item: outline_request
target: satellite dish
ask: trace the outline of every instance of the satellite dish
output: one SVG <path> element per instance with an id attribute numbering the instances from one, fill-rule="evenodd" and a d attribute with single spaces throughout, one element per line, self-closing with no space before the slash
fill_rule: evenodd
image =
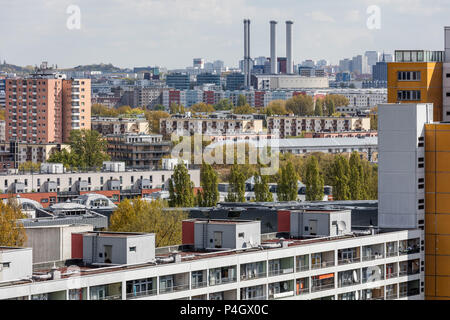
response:
<path id="1" fill-rule="evenodd" d="M 338 221 L 337 223 L 338 229 L 339 231 L 343 231 L 346 230 L 346 223 L 343 221 Z"/>

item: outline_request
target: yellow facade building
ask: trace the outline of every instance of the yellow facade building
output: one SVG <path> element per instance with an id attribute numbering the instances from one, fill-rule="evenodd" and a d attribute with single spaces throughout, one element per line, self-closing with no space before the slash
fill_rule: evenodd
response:
<path id="1" fill-rule="evenodd" d="M 395 51 L 395 62 L 388 63 L 388 103 L 433 103 L 434 107 L 434 121 L 442 121 L 442 117 L 443 81 L 442 77 L 443 73 L 443 62 L 444 52 L 440 51 L 410 50 Z"/>

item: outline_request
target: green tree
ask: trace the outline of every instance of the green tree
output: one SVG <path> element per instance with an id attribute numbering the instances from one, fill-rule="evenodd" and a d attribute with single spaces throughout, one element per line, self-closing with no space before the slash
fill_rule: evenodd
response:
<path id="1" fill-rule="evenodd" d="M 195 113 L 210 113 L 215 111 L 214 107 L 212 105 L 204 103 L 205 102 L 201 102 L 196 104 L 195 104 L 191 107 L 191 111 Z"/>
<path id="2" fill-rule="evenodd" d="M 47 161 L 47 162 L 52 163 L 61 163 L 67 168 L 77 168 L 80 166 L 82 166 L 80 162 L 80 157 L 72 152 L 67 151 L 67 149 L 63 149 L 63 150 L 55 152 L 52 153 L 49 157 Z"/>
<path id="3" fill-rule="evenodd" d="M 363 200 L 366 196 L 364 188 L 364 180 L 363 182 L 364 176 L 363 167 L 362 167 L 359 154 L 355 151 L 350 155 L 349 166 L 350 171 L 349 174 L 349 194 L 350 200 Z"/>
<path id="4" fill-rule="evenodd" d="M 182 221 L 188 218 L 187 214 L 179 210 L 173 209 L 167 211 L 167 202 L 160 200 L 155 200 L 150 202 L 137 198 L 132 200 L 126 199 L 120 202 L 117 208 L 111 216 L 109 230 L 116 232 L 131 232 L 156 233 L 156 246 L 160 247 L 176 245 L 182 242 Z"/>
<path id="5" fill-rule="evenodd" d="M 268 177 L 264 176 L 259 173 L 258 173 L 254 176 L 255 178 L 255 187 L 254 185 L 255 200 L 258 202 L 272 202 L 273 200 L 273 196 L 271 192 L 270 191 L 268 183 Z"/>
<path id="6" fill-rule="evenodd" d="M 324 196 L 324 180 L 322 175 L 319 169 L 318 161 L 316 157 L 310 156 L 306 166 L 306 179 L 304 180 L 306 187 L 306 201 L 321 201 Z"/>
<path id="7" fill-rule="evenodd" d="M 18 222 L 19 219 L 25 218 L 25 216 L 22 212 L 19 205 L 15 199 L 9 198 L 6 203 L 2 200 L 0 200 L 0 246 L 13 247 L 22 247 L 25 245 L 27 238 L 26 233 L 24 227 L 22 223 Z"/>
<path id="8" fill-rule="evenodd" d="M 253 114 L 257 112 L 256 109 L 253 108 L 249 105 L 247 104 L 243 106 L 239 106 L 233 109 L 233 113 L 236 114 Z"/>
<path id="9" fill-rule="evenodd" d="M 211 207 L 216 206 L 219 200 L 218 181 L 218 177 L 216 172 L 215 172 L 210 164 L 203 163 L 201 170 L 201 183 L 202 191 L 198 192 L 198 205 L 202 207 Z"/>
<path id="10" fill-rule="evenodd" d="M 325 106 L 327 111 L 327 115 L 330 116 L 332 116 L 335 112 L 335 100 L 333 96 L 334 95 L 327 95 L 324 100 Z"/>
<path id="11" fill-rule="evenodd" d="M 159 134 L 160 132 L 160 119 L 166 118 L 170 118 L 170 114 L 164 111 L 156 110 L 154 111 L 147 111 L 145 112 L 145 116 L 149 124 L 149 131 L 152 133 Z"/>
<path id="12" fill-rule="evenodd" d="M 299 94 L 301 95 L 297 95 L 290 99 L 286 101 L 286 107 L 287 111 L 294 113 L 295 115 L 304 116 L 313 115 L 314 113 L 314 101 L 312 97 L 308 95 Z"/>
<path id="13" fill-rule="evenodd" d="M 370 120 L 370 130 L 378 130 L 378 107 L 375 107 L 371 109 L 369 114 Z"/>
<path id="14" fill-rule="evenodd" d="M 232 110 L 234 106 L 230 100 L 225 98 L 226 99 L 222 99 L 214 106 L 215 110 Z"/>
<path id="15" fill-rule="evenodd" d="M 286 108 L 286 101 L 282 100 L 273 100 L 275 101 L 271 101 L 265 109 L 264 112 L 267 116 L 280 115 L 284 115 L 289 114 L 289 113 Z"/>
<path id="16" fill-rule="evenodd" d="M 298 176 L 296 172 L 292 163 L 288 162 L 285 166 L 280 168 L 280 176 L 277 189 L 277 195 L 278 201 L 293 201 L 297 200 L 298 196 Z"/>
<path id="17" fill-rule="evenodd" d="M 35 172 L 39 172 L 40 171 L 40 167 L 41 163 L 35 163 L 31 161 L 26 161 L 28 162 L 22 163 L 20 164 L 18 168 L 19 171 Z"/>
<path id="18" fill-rule="evenodd" d="M 185 113 L 185 109 L 184 106 L 176 104 L 177 103 L 172 103 L 170 106 L 170 114 L 183 114 Z"/>
<path id="19" fill-rule="evenodd" d="M 246 95 L 241 94 L 238 96 L 237 107 L 241 107 L 247 105 L 247 100 L 245 96 Z"/>
<path id="20" fill-rule="evenodd" d="M 226 202 L 245 202 L 245 176 L 238 165 L 234 164 L 231 168 L 229 183 L 228 194 L 226 198 Z"/>
<path id="21" fill-rule="evenodd" d="M 350 200 L 349 174 L 350 169 L 349 167 L 349 163 L 347 159 L 341 155 L 337 155 L 334 160 L 332 167 L 332 176 L 333 196 L 334 200 Z"/>
<path id="22" fill-rule="evenodd" d="M 191 180 L 187 169 L 184 163 L 180 163 L 175 167 L 173 175 L 171 179 L 169 179 L 169 203 L 170 207 L 192 207 L 195 205 L 194 188 L 193 182 Z"/>
<path id="23" fill-rule="evenodd" d="M 324 99 L 320 98 L 319 97 L 316 101 L 314 115 L 317 116 L 323 116 L 324 103 Z"/>
<path id="24" fill-rule="evenodd" d="M 106 161 L 110 159 L 110 155 L 106 154 L 107 147 L 107 143 L 105 139 L 101 135 L 101 134 L 94 130 L 89 130 L 84 129 L 80 130 L 71 130 L 69 140 L 70 142 L 71 152 L 74 156 L 79 158 L 80 164 L 81 166 L 86 168 L 99 167 L 103 166 L 103 161 Z"/>

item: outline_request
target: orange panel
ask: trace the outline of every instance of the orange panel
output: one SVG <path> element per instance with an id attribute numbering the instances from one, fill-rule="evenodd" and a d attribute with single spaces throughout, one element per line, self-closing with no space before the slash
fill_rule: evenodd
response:
<path id="1" fill-rule="evenodd" d="M 437 234 L 450 234 L 450 215 L 448 214 L 436 214 L 436 220 Z"/>
<path id="2" fill-rule="evenodd" d="M 436 134 L 436 151 L 450 151 L 450 131 L 437 131 Z"/>
<path id="3" fill-rule="evenodd" d="M 425 214 L 425 233 L 428 234 L 436 234 L 436 215 L 434 214 Z"/>
<path id="4" fill-rule="evenodd" d="M 436 235 L 436 254 L 441 255 L 450 255 L 450 236 L 448 235 Z M 430 252 L 426 252 L 431 254 L 432 252 L 431 250 Z M 450 273 L 450 267 L 449 269 L 449 275 Z"/>
<path id="5" fill-rule="evenodd" d="M 428 213 L 435 213 L 435 198 L 436 194 L 434 193 L 426 193 L 425 196 L 425 212 Z"/>
<path id="6" fill-rule="evenodd" d="M 425 276 L 425 295 L 428 296 L 435 296 L 436 292 L 435 291 L 435 277 L 431 276 Z"/>
<path id="7" fill-rule="evenodd" d="M 435 255 L 435 244 L 436 236 L 434 235 L 425 234 L 425 254 Z"/>
<path id="8" fill-rule="evenodd" d="M 426 255 L 425 258 L 425 275 L 434 275 L 436 274 L 435 265 L 436 256 L 432 255 Z"/>
<path id="9" fill-rule="evenodd" d="M 450 256 L 436 256 L 436 275 L 439 275 L 450 276 Z"/>
<path id="10" fill-rule="evenodd" d="M 436 166 L 435 161 L 435 157 L 436 153 L 434 152 L 425 152 L 425 171 L 428 172 L 432 172 L 436 171 L 435 168 Z"/>
<path id="11" fill-rule="evenodd" d="M 434 172 L 432 173 L 426 173 L 425 178 L 425 192 L 436 192 L 435 181 L 436 174 Z"/>
<path id="12" fill-rule="evenodd" d="M 440 152 L 436 153 L 436 171 L 443 172 L 450 172 L 450 152 Z"/>
<path id="13" fill-rule="evenodd" d="M 434 151 L 435 149 L 435 135 L 434 128 L 435 130 L 435 125 L 430 124 L 426 124 L 425 127 L 425 150 L 428 151 Z"/>
<path id="14" fill-rule="evenodd" d="M 436 194 L 436 213 L 450 213 L 450 194 Z M 446 229 L 449 231 L 447 232 L 443 232 L 446 234 L 450 234 L 450 229 Z M 448 188 L 450 189 L 450 185 Z"/>
<path id="15" fill-rule="evenodd" d="M 446 193 L 450 193 L 450 173 L 438 173 L 436 176 L 436 192 Z"/>
<path id="16" fill-rule="evenodd" d="M 436 277 L 436 292 L 437 296 L 444 297 L 450 297 L 450 277 Z"/>

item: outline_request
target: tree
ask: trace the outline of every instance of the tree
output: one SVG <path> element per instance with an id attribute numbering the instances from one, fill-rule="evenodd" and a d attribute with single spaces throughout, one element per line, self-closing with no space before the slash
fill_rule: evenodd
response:
<path id="1" fill-rule="evenodd" d="M 240 94 L 239 94 L 237 103 L 237 107 L 241 107 L 247 105 L 247 100 L 245 96 L 246 95 Z"/>
<path id="2" fill-rule="evenodd" d="M 322 117 L 323 115 L 324 103 L 324 99 L 322 98 L 318 98 L 316 101 L 314 115 Z"/>
<path id="3" fill-rule="evenodd" d="M 231 110 L 233 109 L 233 105 L 231 101 L 230 100 L 225 98 L 226 99 L 222 99 L 214 106 L 215 110 Z"/>
<path id="4" fill-rule="evenodd" d="M 191 111 L 197 113 L 210 113 L 215 111 L 214 107 L 212 105 L 204 103 L 205 102 L 201 102 L 196 104 L 195 104 L 191 107 Z"/>
<path id="5" fill-rule="evenodd" d="M 145 112 L 145 116 L 147 120 L 149 123 L 149 131 L 152 133 L 160 134 L 160 119 L 166 118 L 170 118 L 170 114 L 164 111 L 161 111 L 157 110 L 155 111 L 147 111 Z"/>
<path id="6" fill-rule="evenodd" d="M 198 205 L 202 207 L 211 207 L 216 206 L 219 200 L 218 181 L 218 177 L 216 172 L 215 172 L 210 164 L 203 163 L 202 165 L 200 178 L 201 182 L 202 191 L 198 192 Z"/>
<path id="7" fill-rule="evenodd" d="M 18 168 L 19 171 L 35 172 L 39 172 L 40 170 L 40 163 L 35 163 L 31 161 L 26 161 L 28 162 L 22 163 L 20 164 Z"/>
<path id="8" fill-rule="evenodd" d="M 127 105 L 124 105 L 117 108 L 117 113 L 118 111 L 119 115 L 123 115 L 130 114 L 132 110 L 131 106 Z"/>
<path id="9" fill-rule="evenodd" d="M 52 153 L 49 157 L 47 161 L 47 162 L 52 163 L 61 163 L 67 168 L 71 168 L 79 167 L 80 165 L 80 160 L 78 156 L 71 152 L 67 151 L 67 149 L 63 149 L 63 150 L 55 152 Z"/>
<path id="10" fill-rule="evenodd" d="M 314 102 L 312 97 L 308 95 L 299 94 L 301 95 L 297 95 L 290 99 L 286 101 L 286 107 L 287 111 L 294 113 L 295 115 L 304 116 L 313 115 L 314 113 Z"/>
<path id="11" fill-rule="evenodd" d="M 334 200 L 350 200 L 349 175 L 349 163 L 347 159 L 340 155 L 337 155 L 334 160 L 331 171 L 332 171 L 332 176 L 333 196 Z"/>
<path id="12" fill-rule="evenodd" d="M 191 180 L 187 169 L 184 163 L 180 163 L 175 167 L 173 175 L 169 180 L 169 203 L 170 207 L 192 207 L 195 205 L 194 188 L 193 182 Z"/>
<path id="13" fill-rule="evenodd" d="M 332 95 L 327 95 L 324 101 L 327 112 L 327 115 L 330 116 L 335 113 L 335 100 Z"/>
<path id="14" fill-rule="evenodd" d="M 234 164 L 231 168 L 229 183 L 228 194 L 226 198 L 226 202 L 245 202 L 245 176 L 240 169 L 238 165 Z"/>
<path id="15" fill-rule="evenodd" d="M 355 150 L 350 156 L 349 165 L 349 194 L 350 200 L 362 200 L 366 197 L 364 187 L 364 174 L 359 155 Z"/>
<path id="16" fill-rule="evenodd" d="M 319 167 L 317 157 L 311 156 L 308 161 L 306 168 L 306 179 L 304 180 L 306 187 L 306 201 L 322 201 L 324 194 L 324 180 L 322 175 L 319 170 Z"/>
<path id="17" fill-rule="evenodd" d="M 259 173 L 258 173 L 254 176 L 255 178 L 255 185 L 254 189 L 255 195 L 255 200 L 258 202 L 272 202 L 273 200 L 273 196 L 271 192 L 270 191 L 268 183 L 268 178 L 267 176 L 263 176 Z"/>
<path id="18" fill-rule="evenodd" d="M 6 204 L 3 200 L 0 200 L 0 246 L 13 247 L 23 247 L 27 239 L 25 230 L 23 224 L 16 220 L 25 218 L 25 216 L 22 212 L 19 205 L 15 199 L 9 198 Z"/>
<path id="19" fill-rule="evenodd" d="M 84 129 L 80 130 L 73 130 L 70 132 L 69 141 L 70 141 L 71 153 L 78 156 L 80 160 L 81 166 L 86 168 L 99 167 L 103 166 L 103 161 L 106 161 L 110 159 L 109 155 L 106 153 L 107 147 L 107 143 L 105 139 L 101 135 L 101 134 L 94 130 L 89 130 Z"/>
<path id="20" fill-rule="evenodd" d="M 6 109 L 2 108 L 0 110 L 0 120 L 5 120 L 5 110 Z"/>
<path id="21" fill-rule="evenodd" d="M 378 128 L 378 107 L 375 107 L 371 109 L 369 114 L 370 120 L 370 130 L 377 130 Z"/>
<path id="22" fill-rule="evenodd" d="M 93 104 L 91 107 L 91 112 L 92 116 L 109 117 L 117 117 L 119 116 L 119 112 L 115 108 L 111 108 L 101 104 Z"/>
<path id="23" fill-rule="evenodd" d="M 298 196 L 298 176 L 296 172 L 292 163 L 288 162 L 285 166 L 280 168 L 280 178 L 278 183 L 277 192 L 278 201 L 293 201 L 297 200 Z"/>
<path id="24" fill-rule="evenodd" d="M 286 110 L 286 101 L 282 100 L 273 100 L 275 101 L 271 101 L 265 109 L 264 112 L 267 116 L 278 115 L 285 115 L 290 113 Z"/>
<path id="25" fill-rule="evenodd" d="M 170 114 L 183 114 L 185 113 L 185 109 L 184 106 L 176 104 L 177 103 L 172 103 L 170 106 Z"/>
<path id="26" fill-rule="evenodd" d="M 239 106 L 233 109 L 233 113 L 236 114 L 252 114 L 256 113 L 256 109 L 252 108 L 250 105 L 246 104 L 247 105 Z"/>
<path id="27" fill-rule="evenodd" d="M 167 203 L 161 200 L 157 200 L 149 202 L 137 198 L 132 200 L 126 199 L 120 202 L 117 208 L 111 216 L 109 230 L 116 232 L 131 232 L 156 233 L 156 246 L 160 247 L 176 245 L 182 242 L 182 221 L 188 217 L 187 214 L 179 210 L 165 210 L 167 207 Z"/>

